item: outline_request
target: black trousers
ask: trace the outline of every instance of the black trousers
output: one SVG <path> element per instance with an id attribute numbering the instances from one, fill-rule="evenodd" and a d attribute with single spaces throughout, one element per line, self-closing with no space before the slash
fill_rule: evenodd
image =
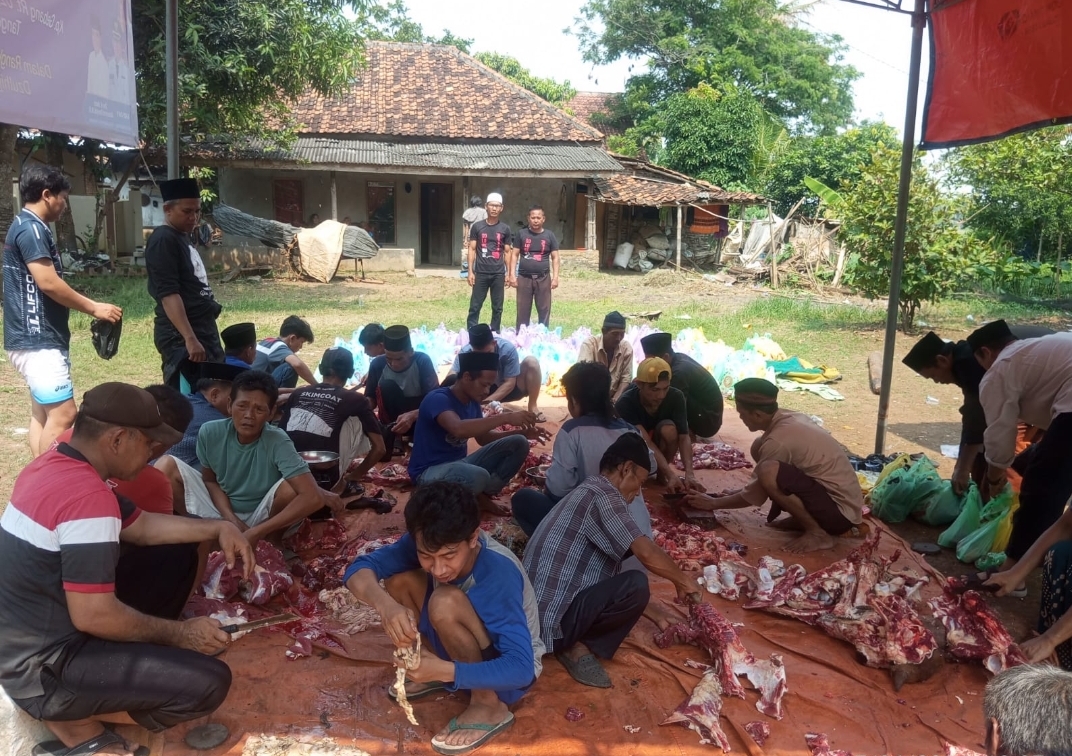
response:
<path id="1" fill-rule="evenodd" d="M 628 570 L 579 592 L 567 610 L 561 622 L 563 637 L 554 641 L 554 651 L 559 652 L 567 650 L 577 643 L 582 642 L 598 657 L 608 659 L 612 657 L 642 615 L 649 601 L 650 593 L 647 575 L 642 571 Z"/>
<path id="2" fill-rule="evenodd" d="M 691 432 L 697 436 L 703 438 L 708 438 L 716 435 L 722 426 L 723 418 L 723 413 L 721 409 L 717 410 L 691 410 L 691 407 L 687 413 L 688 426 Z"/>
<path id="3" fill-rule="evenodd" d="M 501 321 L 504 299 L 505 273 L 488 274 L 476 272 L 474 285 L 472 289 L 469 310 L 467 320 L 467 329 L 471 328 L 479 323 L 483 306 L 489 292 L 491 297 L 491 317 L 489 324 L 492 331 L 497 332 L 501 331 Z"/>
<path id="4" fill-rule="evenodd" d="M 1013 531 L 1005 554 L 1010 558 L 1019 560 L 1042 534 L 1059 519 L 1072 493 L 1072 413 L 1064 413 L 1054 418 L 1041 440 L 1020 454 L 1011 467 L 1023 476 L 1020 493 L 1020 506 L 1013 518 Z"/>
<path id="5" fill-rule="evenodd" d="M 216 710 L 226 698 L 231 682 L 231 671 L 221 660 L 194 651 L 146 643 L 113 642 L 83 635 L 68 644 L 56 661 L 42 670 L 41 677 L 44 695 L 29 699 L 14 699 L 15 703 L 36 719 L 50 721 L 73 721 L 106 714 L 127 712 L 137 724 L 153 732 L 159 732 L 183 722 L 206 716 Z"/>
<path id="6" fill-rule="evenodd" d="M 549 327 L 549 322 L 552 300 L 551 277 L 549 273 L 536 276 L 519 274 L 517 278 L 517 305 L 516 328 L 530 324 L 532 304 L 535 300 L 539 323 Z"/>
<path id="7" fill-rule="evenodd" d="M 379 419 L 385 425 L 394 422 L 401 414 L 419 409 L 420 404 L 425 396 L 413 397 L 406 397 L 398 384 L 391 382 L 381 382 L 377 385 L 377 395 L 376 399 Z M 392 460 L 394 453 L 396 434 L 384 426 L 381 430 L 386 449 L 385 461 Z M 414 434 L 411 428 L 409 435 Z"/>
<path id="8" fill-rule="evenodd" d="M 540 523 L 554 507 L 556 503 L 545 493 L 536 489 L 525 487 L 514 493 L 511 499 L 511 507 L 514 518 L 527 536 L 531 537 Z"/>
<path id="9" fill-rule="evenodd" d="M 57 660 L 42 671 L 43 696 L 14 701 L 35 718 L 50 721 L 72 721 L 109 713 L 128 712 L 136 723 L 156 733 L 180 723 L 208 715 L 222 705 L 231 684 L 231 672 L 225 663 L 197 652 L 154 644 L 107 641 L 84 634 L 67 644 Z M 143 613 L 167 619 L 178 619 L 187 600 L 197 569 L 197 543 L 124 548 L 116 568 L 116 595 L 122 602 Z"/>

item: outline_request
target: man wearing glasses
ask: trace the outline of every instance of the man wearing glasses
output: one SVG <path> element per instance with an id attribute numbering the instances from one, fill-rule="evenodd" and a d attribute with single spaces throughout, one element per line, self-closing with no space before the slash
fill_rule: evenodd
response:
<path id="1" fill-rule="evenodd" d="M 215 298 L 208 281 L 206 269 L 190 237 L 199 222 L 201 204 L 197 182 L 193 179 L 177 179 L 160 183 L 166 223 L 154 230 L 146 245 L 146 263 L 149 293 L 156 302 L 154 330 L 154 342 L 161 356 L 164 382 L 187 394 L 192 392 L 199 378 L 201 362 L 224 362 L 225 357 L 216 323 L 222 308 Z"/>

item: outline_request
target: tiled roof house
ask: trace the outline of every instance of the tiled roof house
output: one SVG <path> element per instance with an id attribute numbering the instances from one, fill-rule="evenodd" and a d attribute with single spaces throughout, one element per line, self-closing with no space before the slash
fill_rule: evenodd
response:
<path id="1" fill-rule="evenodd" d="M 367 64 L 347 93 L 330 99 L 310 94 L 299 99 L 291 113 L 300 125 L 296 142 L 286 151 L 255 144 L 235 145 L 220 141 L 190 145 L 184 152 L 184 162 L 219 167 L 220 200 L 245 212 L 305 226 L 313 215 L 363 224 L 383 247 L 412 250 L 416 264 L 458 265 L 462 247 L 462 215 L 472 197 L 496 191 L 504 194 L 504 220 L 516 226 L 526 218 L 529 206 L 540 203 L 546 211 L 548 227 L 560 237 L 563 248 L 584 247 L 592 180 L 622 171 L 621 165 L 605 150 L 601 131 L 540 99 L 454 47 L 370 41 L 366 49 Z"/>

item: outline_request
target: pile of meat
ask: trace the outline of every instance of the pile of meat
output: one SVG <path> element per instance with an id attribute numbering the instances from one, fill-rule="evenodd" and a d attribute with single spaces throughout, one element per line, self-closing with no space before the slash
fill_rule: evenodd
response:
<path id="1" fill-rule="evenodd" d="M 726 471 L 752 467 L 753 466 L 742 451 L 730 445 L 719 442 L 710 443 L 693 443 L 693 468 L 697 470 L 714 469 Z M 676 461 L 676 465 L 680 470 L 684 468 L 679 456 Z"/>
<path id="2" fill-rule="evenodd" d="M 1021 651 L 981 597 L 950 579 L 942 596 L 925 603 L 920 592 L 930 578 L 891 568 L 901 554 L 898 550 L 886 559 L 878 555 L 879 529 L 844 559 L 810 574 L 799 564 L 785 568 L 779 560 L 764 556 L 754 567 L 722 539 L 694 525 L 653 519 L 655 540 L 684 571 L 704 571 L 701 583 L 727 600 L 748 599 L 744 606 L 798 619 L 854 646 L 863 662 L 872 667 L 890 669 L 895 687 L 925 679 L 938 670 L 945 661 L 944 651 L 957 660 L 979 660 L 993 673 L 1025 661 Z"/>
<path id="3" fill-rule="evenodd" d="M 755 706 L 761 713 L 779 720 L 784 716 L 782 701 L 787 690 L 784 664 L 781 655 L 772 654 L 769 660 L 758 660 L 744 646 L 734 626 L 711 605 L 702 603 L 690 607 L 689 622 L 672 625 L 655 636 L 655 642 L 661 649 L 676 643 L 692 643 L 705 650 L 713 662 L 710 666 L 691 662 L 689 666 L 707 669 L 689 697 L 662 724 L 681 723 L 699 734 L 702 742 L 718 745 L 725 751 L 730 751 L 728 739 L 719 724 L 722 695 L 746 698 L 745 690 L 736 677 L 743 674 L 761 694 Z M 769 735 L 769 727 L 752 727 L 762 739 Z"/>
<path id="4" fill-rule="evenodd" d="M 379 486 L 393 488 L 403 488 L 411 483 L 406 466 L 397 463 L 385 465 L 378 469 L 372 469 L 368 474 L 369 479 L 375 484 Z"/>
<path id="5" fill-rule="evenodd" d="M 316 523 L 308 519 L 303 521 L 297 532 L 284 539 L 284 545 L 295 552 L 302 552 L 315 550 L 334 551 L 343 546 L 347 539 L 347 532 L 338 520 L 333 518 Z"/>
<path id="6" fill-rule="evenodd" d="M 372 608 L 357 601 L 342 584 L 343 573 L 354 559 L 397 540 L 397 536 L 374 540 L 355 538 L 345 542 L 345 530 L 333 521 L 305 525 L 287 542 L 303 549 L 309 546 L 314 549 L 332 548 L 333 552 L 311 558 L 308 562 L 294 561 L 289 569 L 280 550 L 265 541 L 259 541 L 255 551 L 257 562 L 250 580 L 243 579 L 240 563 L 229 569 L 221 551 L 210 555 L 200 594 L 190 598 L 183 616 L 211 616 L 226 624 L 240 624 L 283 611 L 291 611 L 300 617 L 296 621 L 271 627 L 267 631 L 286 632 L 294 641 L 285 651 L 288 659 L 311 655 L 314 645 L 340 652 L 345 650 L 341 639 L 380 625 L 380 618 Z M 270 602 L 277 608 L 266 607 Z"/>

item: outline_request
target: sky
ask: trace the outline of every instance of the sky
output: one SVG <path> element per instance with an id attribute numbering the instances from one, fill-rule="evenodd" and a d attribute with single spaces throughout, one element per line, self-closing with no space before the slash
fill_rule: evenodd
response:
<path id="1" fill-rule="evenodd" d="M 636 61 L 623 60 L 607 66 L 594 66 L 582 60 L 577 38 L 562 31 L 572 26 L 581 0 L 498 0 L 493 10 L 460 0 L 405 0 L 412 19 L 422 25 L 426 34 L 437 36 L 445 29 L 474 41 L 473 52 L 492 51 L 512 55 L 535 75 L 568 81 L 579 91 L 621 91 L 632 67 L 643 67 Z M 840 35 L 848 46 L 844 59 L 863 74 L 853 86 L 858 119 L 883 119 L 901 131 L 904 120 L 911 38 L 910 18 L 906 15 L 852 4 L 838 0 L 821 0 L 801 22 L 813 30 Z M 920 116 L 922 112 L 922 87 L 926 80 L 928 43 L 924 37 Z"/>

